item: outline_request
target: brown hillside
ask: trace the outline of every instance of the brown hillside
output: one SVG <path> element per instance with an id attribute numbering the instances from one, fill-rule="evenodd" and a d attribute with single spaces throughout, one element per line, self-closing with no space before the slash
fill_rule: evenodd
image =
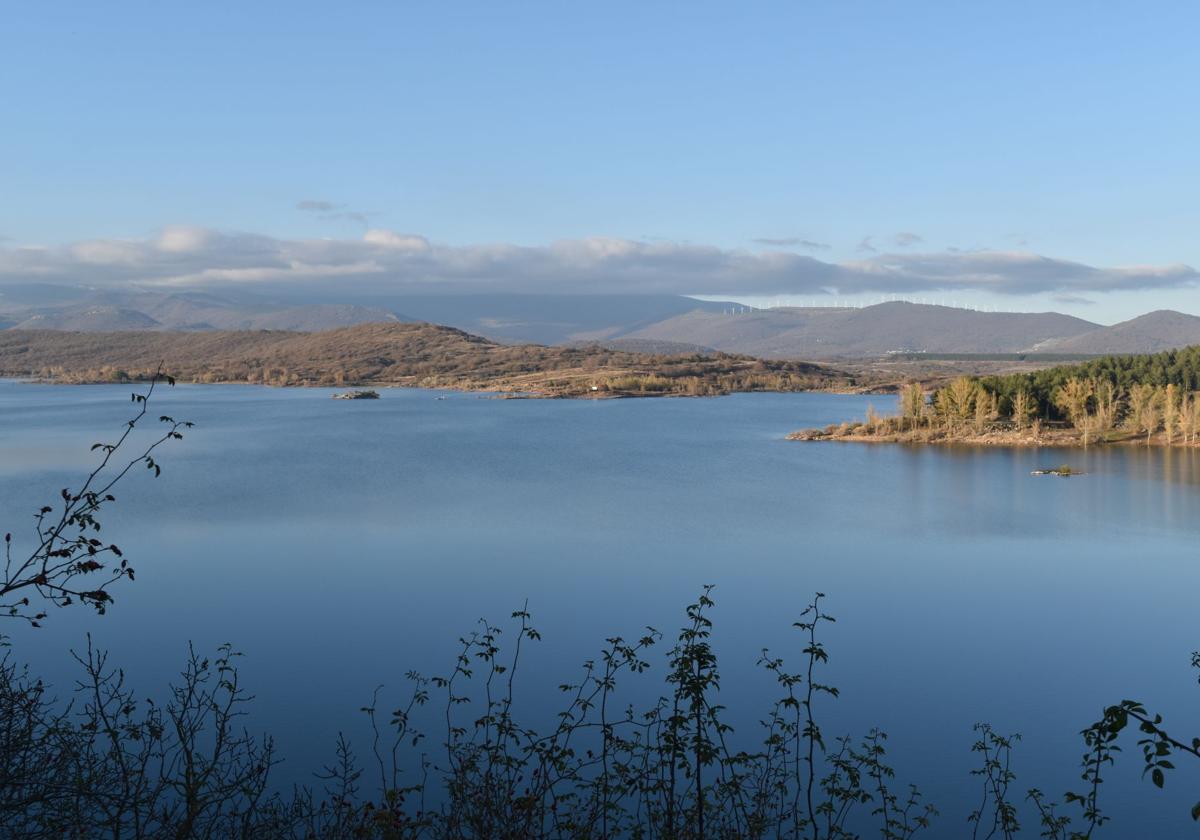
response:
<path id="1" fill-rule="evenodd" d="M 363 324 L 319 333 L 269 331 L 88 333 L 27 330 L 0 331 L 0 376 L 41 377 L 59 381 L 102 382 L 144 378 L 160 366 L 184 382 L 252 382 L 287 385 L 393 385 L 529 392 L 554 396 L 588 395 L 708 394 L 758 390 L 796 390 L 853 385 L 852 381 L 830 369 L 802 362 L 766 361 L 718 353 L 657 355 L 611 350 L 599 346 L 549 347 L 538 345 L 502 345 L 452 328 L 420 323 Z"/>

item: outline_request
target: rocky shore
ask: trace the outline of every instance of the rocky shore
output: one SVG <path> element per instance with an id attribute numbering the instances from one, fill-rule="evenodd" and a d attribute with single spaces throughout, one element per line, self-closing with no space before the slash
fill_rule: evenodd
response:
<path id="1" fill-rule="evenodd" d="M 1147 445 L 1147 436 L 1123 430 L 1113 431 L 1099 437 L 1091 436 L 1085 441 L 1084 436 L 1074 428 L 1064 427 L 1035 428 L 995 427 L 979 431 L 973 429 L 951 430 L 943 428 L 921 427 L 899 431 L 872 428 L 868 423 L 851 424 L 847 423 L 823 428 L 798 430 L 787 435 L 785 439 L 795 441 L 836 441 L 862 443 L 887 443 L 1017 447 L 1073 447 L 1097 445 Z M 1150 437 L 1150 445 L 1185 445 L 1177 435 L 1169 443 L 1162 433 Z"/>

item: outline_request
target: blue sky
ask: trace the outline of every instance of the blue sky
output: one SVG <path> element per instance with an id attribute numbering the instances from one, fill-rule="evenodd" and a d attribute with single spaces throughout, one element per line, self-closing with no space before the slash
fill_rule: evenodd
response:
<path id="1" fill-rule="evenodd" d="M 40 3 L 9 6 L 1 30 L 0 249 L 58 248 L 96 239 L 152 242 L 172 225 L 281 240 L 361 239 L 368 228 L 417 235 L 450 253 L 482 246 L 538 249 L 558 241 L 596 238 L 740 252 L 783 251 L 835 265 L 898 255 L 1023 252 L 1104 271 L 1125 266 L 1200 266 L 1197 78 L 1200 7 L 1187 3 L 424 3 Z M 1164 306 L 1200 313 L 1192 276 L 1176 272 L 1166 281 L 1030 283 L 942 289 L 932 280 L 900 283 L 896 293 L 1021 309 L 1055 308 L 1106 322 Z M 695 288 L 754 299 L 811 299 L 810 286 L 760 288 L 732 270 Z M 89 263 L 76 260 L 63 273 L 88 283 Z M 890 291 L 847 286 L 864 301 Z M 686 277 L 686 258 L 669 270 Z"/>

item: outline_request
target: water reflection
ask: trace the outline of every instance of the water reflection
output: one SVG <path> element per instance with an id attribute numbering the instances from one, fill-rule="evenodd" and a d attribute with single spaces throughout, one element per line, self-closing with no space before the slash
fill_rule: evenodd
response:
<path id="1" fill-rule="evenodd" d="M 1191 557 L 1200 519 L 1197 452 L 1132 446 L 1014 450 L 783 441 L 788 431 L 860 415 L 877 397 L 757 394 L 706 400 L 500 401 L 389 390 L 380 401 L 340 404 L 322 391 L 183 386 L 164 393 L 160 411 L 199 423 L 183 444 L 164 453 L 162 480 L 140 476 L 125 489 L 108 528 L 137 562 L 140 575 L 105 619 L 68 612 L 18 643 L 58 685 L 70 685 L 70 661 L 62 652 L 91 630 L 147 689 L 170 679 L 189 638 L 206 648 L 231 639 L 248 654 L 246 675 L 298 781 L 330 759 L 329 745 L 380 682 L 398 683 L 406 668 L 440 674 L 453 655 L 455 638 L 482 616 L 499 619 L 528 599 L 547 643 L 530 653 L 530 702 L 562 680 L 611 633 L 636 634 L 646 623 L 670 629 L 703 583 L 718 584 L 717 641 L 726 665 L 722 694 L 744 733 L 753 733 L 768 687 L 753 664 L 762 645 L 795 656 L 793 621 L 813 590 L 825 591 L 838 622 L 832 634 L 833 680 L 844 689 L 830 724 L 845 732 L 885 726 L 908 777 L 923 781 L 953 830 L 962 826 L 954 803 L 965 800 L 970 725 L 980 718 L 1027 736 L 1019 754 L 1024 780 L 1056 791 L 1077 781 L 1075 733 L 1106 703 L 1140 688 L 1157 707 L 1178 714 L 1195 706 L 1187 654 L 1200 643 L 1193 605 L 1200 574 Z M 88 447 L 126 417 L 128 388 L 52 387 L 0 383 L 0 513 L 16 527 L 88 463 Z M 1065 463 L 1088 473 L 1077 478 L 1033 477 L 1030 470 Z M 1153 594 L 1157 611 L 1141 622 L 1124 618 L 1142 593 Z M 1135 766 L 1124 789 L 1133 809 L 1145 805 Z M 298 692 L 291 681 L 315 670 L 322 677 Z"/>

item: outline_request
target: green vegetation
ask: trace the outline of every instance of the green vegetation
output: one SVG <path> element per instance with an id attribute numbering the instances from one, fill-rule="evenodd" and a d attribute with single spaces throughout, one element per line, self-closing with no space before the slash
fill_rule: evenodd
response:
<path id="1" fill-rule="evenodd" d="M 1083 361 L 1098 358 L 1097 354 L 1047 353 L 1030 352 L 1026 353 L 956 353 L 895 352 L 887 354 L 888 359 L 910 361 L 951 361 L 976 362 L 993 361 L 1054 363 Z"/>
<path id="2" fill-rule="evenodd" d="M 692 352 L 662 355 L 608 349 L 602 346 L 552 347 L 537 345 L 503 345 L 451 328 L 419 323 L 363 324 L 319 333 L 296 333 L 275 331 L 76 333 L 45 331 L 0 331 L 0 377 L 35 377 L 58 382 L 96 383 L 146 381 L 164 364 L 186 383 L 251 383 L 284 386 L 400 386 L 492 391 L 556 397 L 653 396 L 704 396 L 746 391 L 794 391 L 856 387 L 856 378 L 822 366 L 794 361 L 769 361 L 722 353 Z"/>
<path id="3" fill-rule="evenodd" d="M 1011 444 L 1124 442 L 1134 440 L 1167 445 L 1195 445 L 1200 425 L 1200 346 L 1145 356 L 1106 356 L 1081 364 L 1005 376 L 959 376 L 927 396 L 919 384 L 905 386 L 898 415 L 884 418 L 871 412 L 866 421 L 795 433 L 793 439 L 846 438 L 932 442 L 966 441 L 984 443 Z"/>
<path id="4" fill-rule="evenodd" d="M 1051 416 L 1062 417 L 1055 395 L 1071 380 L 1097 384 L 1108 383 L 1120 394 L 1127 395 L 1137 385 L 1163 389 L 1172 384 L 1181 393 L 1200 391 L 1200 346 L 1147 355 L 1103 356 L 1081 364 L 1049 368 L 1027 374 L 982 378 L 980 384 L 1006 401 L 1022 389 L 1029 391 L 1039 408 L 1039 414 L 1046 410 Z"/>

